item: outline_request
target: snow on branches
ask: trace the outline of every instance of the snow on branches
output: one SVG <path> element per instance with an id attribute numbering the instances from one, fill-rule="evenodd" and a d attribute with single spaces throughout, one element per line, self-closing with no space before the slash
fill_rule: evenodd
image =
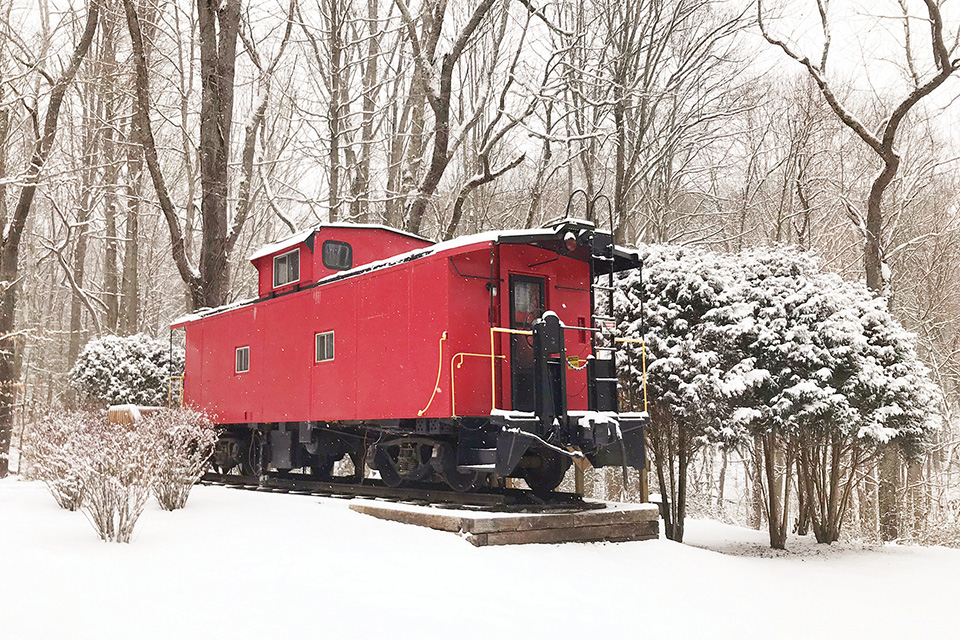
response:
<path id="1" fill-rule="evenodd" d="M 183 366 L 183 353 L 179 349 L 171 352 L 169 344 L 142 334 L 125 337 L 106 336 L 92 340 L 83 349 L 70 373 L 71 383 L 87 401 L 100 405 L 132 404 L 157 406 L 166 404 L 169 377 L 181 371 Z"/>
<path id="2" fill-rule="evenodd" d="M 730 256 L 692 249 L 656 245 L 644 248 L 644 271 L 622 276 L 615 304 L 621 334 L 636 338 L 645 330 L 652 423 L 648 434 L 655 460 L 669 458 L 666 474 L 660 469 L 662 491 L 670 490 L 679 504 L 675 516 L 682 521 L 686 461 L 696 447 L 709 442 L 752 448 L 767 496 L 765 507 L 774 547 L 784 539 L 791 464 L 795 467 L 801 489 L 820 511 L 810 514 L 818 540 L 835 541 L 849 495 L 861 469 L 888 443 L 896 445 L 906 456 L 918 456 L 938 422 L 938 391 L 917 355 L 914 340 L 866 288 L 823 271 L 815 259 L 788 248 L 757 249 Z M 635 348 L 624 351 L 624 384 L 628 392 L 640 388 L 639 354 Z"/>
<path id="3" fill-rule="evenodd" d="M 916 353 L 914 339 L 863 286 L 822 271 L 814 258 L 784 248 L 757 250 L 729 256 L 676 247 L 650 246 L 645 249 L 643 274 L 633 272 L 622 279 L 615 303 L 621 334 L 639 338 L 642 325 L 646 327 L 648 383 L 652 401 L 676 418 L 698 425 L 695 436 L 701 441 L 734 441 L 773 430 L 786 435 L 804 431 L 833 430 L 871 444 L 898 443 L 907 455 L 916 455 L 938 420 L 937 399 L 939 392 Z M 626 352 L 627 385 L 639 385 L 638 354 Z"/>
<path id="4" fill-rule="evenodd" d="M 176 411 L 161 411 L 147 418 L 142 427 L 156 438 L 157 465 L 153 488 L 154 494 L 161 508 L 171 511 L 185 507 L 191 489 L 207 469 L 217 443 L 217 430 L 211 421 L 203 414 L 187 409 Z"/>
<path id="5" fill-rule="evenodd" d="M 162 410 L 132 425 L 111 423 L 104 412 L 57 413 L 45 416 L 32 426 L 27 452 L 30 472 L 46 483 L 60 507 L 83 512 L 104 541 L 129 542 L 137 521 L 152 493 L 164 510 L 180 509 L 185 505 L 191 488 L 206 469 L 216 443 L 217 433 L 212 423 L 201 414 L 188 410 Z"/>

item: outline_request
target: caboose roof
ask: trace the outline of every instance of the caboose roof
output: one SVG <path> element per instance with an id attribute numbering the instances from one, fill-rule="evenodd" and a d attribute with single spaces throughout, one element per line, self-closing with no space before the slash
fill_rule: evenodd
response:
<path id="1" fill-rule="evenodd" d="M 464 236 L 416 249 L 381 260 L 368 263 L 321 278 L 308 287 L 313 287 L 439 253 L 468 247 L 495 244 L 528 244 L 551 250 L 558 250 L 567 232 L 586 228 L 593 229 L 592 223 L 576 220 L 564 220 L 545 228 L 486 232 Z M 264 247 L 249 259 L 254 260 L 276 253 L 304 242 L 323 227 L 334 226 L 352 228 L 360 225 L 329 225 L 325 224 Z M 202 309 L 174 320 L 170 328 L 177 328 L 204 317 L 232 310 L 258 301 L 257 297 L 212 309 Z M 613 265 L 615 272 L 640 266 L 641 262 L 639 251 L 614 246 Z M 422 239 L 413 234 L 375 225 L 364 225 L 368 228 L 387 230 L 411 237 Z"/>
<path id="2" fill-rule="evenodd" d="M 427 242 L 431 241 L 418 235 L 382 225 L 353 223 L 324 223 L 312 228 L 292 235 L 262 247 L 248 258 L 252 262 L 264 257 L 279 253 L 305 243 L 312 247 L 312 241 L 313 236 L 324 229 L 354 229 L 369 230 L 375 232 L 384 232 L 407 237 Z"/>

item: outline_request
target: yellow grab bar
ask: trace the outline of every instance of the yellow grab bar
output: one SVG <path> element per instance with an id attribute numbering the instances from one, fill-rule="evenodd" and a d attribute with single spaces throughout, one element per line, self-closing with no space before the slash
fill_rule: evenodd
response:
<path id="1" fill-rule="evenodd" d="M 527 330 L 510 329 L 498 327 L 490 327 L 490 340 L 491 380 L 491 412 L 496 411 L 496 371 L 495 362 L 496 364 L 495 334 L 498 333 L 517 335 L 532 336 L 534 332 Z M 498 356 L 505 359 L 506 356 Z"/>
<path id="2" fill-rule="evenodd" d="M 644 412 L 648 411 L 647 381 L 646 360 L 645 340 L 643 338 L 639 339 L 621 338 L 615 338 L 615 343 L 630 344 L 637 344 L 641 345 L 642 375 L 642 384 L 643 394 Z"/>
<path id="3" fill-rule="evenodd" d="M 438 390 L 439 390 L 439 385 L 442 373 L 443 357 L 443 344 L 447 339 L 447 331 L 444 330 L 439 340 L 439 359 L 437 379 L 434 386 L 433 391 L 427 404 L 424 408 L 418 411 L 418 417 L 423 416 L 426 411 L 430 408 Z"/>

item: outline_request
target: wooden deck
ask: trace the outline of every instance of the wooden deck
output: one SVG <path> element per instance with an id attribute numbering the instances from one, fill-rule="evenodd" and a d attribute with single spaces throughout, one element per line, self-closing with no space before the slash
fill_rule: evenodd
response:
<path id="1" fill-rule="evenodd" d="M 515 544 L 609 541 L 616 542 L 643 540 L 659 537 L 659 512 L 655 504 L 636 504 L 601 503 L 588 510 L 552 511 L 548 513 L 475 511 L 359 500 L 350 505 L 350 510 L 382 519 L 456 533 L 476 546 Z"/>

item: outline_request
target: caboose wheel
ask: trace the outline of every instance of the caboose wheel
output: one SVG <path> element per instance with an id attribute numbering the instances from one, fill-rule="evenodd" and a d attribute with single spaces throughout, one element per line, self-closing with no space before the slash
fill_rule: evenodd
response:
<path id="1" fill-rule="evenodd" d="M 546 496 L 560 485 L 570 465 L 570 458 L 553 451 L 545 450 L 538 453 L 539 465 L 532 467 L 525 468 L 523 476 L 533 493 L 541 497 Z"/>
<path id="2" fill-rule="evenodd" d="M 379 473 L 382 481 L 389 487 L 398 487 L 403 481 L 397 468 L 396 460 L 389 447 L 380 446 L 376 446 L 375 452 L 373 458 L 374 465 Z"/>
<path id="3" fill-rule="evenodd" d="M 430 463 L 433 447 L 418 442 L 396 441 L 375 445 L 372 460 L 374 468 L 379 471 L 384 484 L 390 487 L 396 487 L 407 481 L 415 482 L 425 480 L 433 472 Z"/>
<path id="4" fill-rule="evenodd" d="M 477 471 L 460 472 L 457 467 L 457 459 L 456 450 L 451 446 L 444 446 L 441 458 L 441 471 L 444 481 L 453 489 L 458 492 L 465 492 L 474 489 L 477 485 L 481 476 Z"/>

